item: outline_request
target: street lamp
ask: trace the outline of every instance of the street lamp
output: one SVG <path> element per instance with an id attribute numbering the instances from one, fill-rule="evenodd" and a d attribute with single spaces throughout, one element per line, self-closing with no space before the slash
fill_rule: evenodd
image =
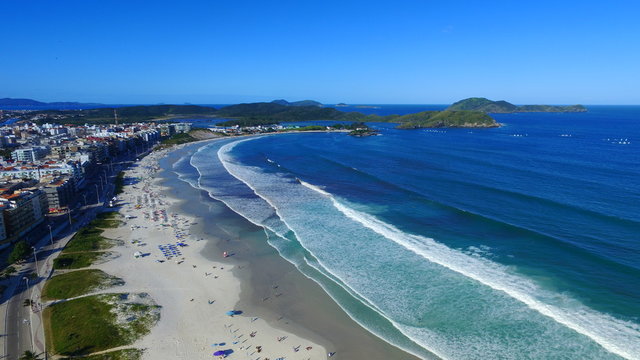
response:
<path id="1" fill-rule="evenodd" d="M 32 315 L 33 311 L 32 310 L 29 314 L 29 315 L 30 318 L 29 323 L 31 338 L 32 351 L 36 352 L 35 351 L 34 338 L 32 320 Z M 22 278 L 26 281 L 26 285 L 27 289 L 29 288 L 29 284 L 28 277 L 24 277 Z M 30 303 L 31 301 L 31 296 L 29 299 Z M 31 295 L 32 296 L 33 294 L 33 290 Z"/>
<path id="2" fill-rule="evenodd" d="M 97 203 L 101 202 L 100 201 L 99 196 L 99 192 L 98 185 L 96 184 L 94 184 L 96 189 Z"/>
<path id="3" fill-rule="evenodd" d="M 71 210 L 69 206 L 67 206 L 67 211 L 70 228 L 72 225 L 72 221 L 70 211 L 71 213 Z"/>
<path id="4" fill-rule="evenodd" d="M 47 225 L 47 226 L 49 230 L 50 236 L 51 245 L 53 246 L 53 241 L 52 228 L 50 224 Z"/>
<path id="5" fill-rule="evenodd" d="M 84 199 L 85 207 L 87 206 L 87 195 L 88 194 L 84 193 L 82 194 Z"/>
<path id="6" fill-rule="evenodd" d="M 104 185 L 102 177 L 99 175 L 98 177 L 100 181 L 101 188 L 103 191 L 104 193 Z"/>
<path id="7" fill-rule="evenodd" d="M 36 271 L 36 275 L 39 276 L 38 264 L 37 257 L 36 248 L 34 247 L 32 247 L 33 252 L 35 261 Z"/>

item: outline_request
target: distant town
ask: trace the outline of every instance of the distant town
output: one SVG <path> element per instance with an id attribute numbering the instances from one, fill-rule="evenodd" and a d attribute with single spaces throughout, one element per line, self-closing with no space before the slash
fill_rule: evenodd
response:
<path id="1" fill-rule="evenodd" d="M 109 180 L 114 174 L 114 163 L 134 158 L 149 150 L 162 139 L 181 133 L 188 133 L 191 129 L 190 123 L 165 124 L 144 123 L 120 125 L 63 125 L 46 123 L 39 126 L 33 122 L 21 122 L 0 127 L 0 203 L 0 250 L 22 238 L 41 233 L 37 228 L 48 225 L 58 217 L 71 220 L 72 212 L 80 207 L 99 202 L 101 198 L 108 204 L 108 199 L 104 199 Z M 12 112 L 0 111 L 0 119 L 4 120 L 8 116 L 13 116 Z"/>
<path id="2" fill-rule="evenodd" d="M 50 114 L 45 115 L 38 111 L 14 110 L 0 110 L 0 120 L 3 124 L 0 128 L 0 250 L 21 239 L 34 240 L 47 233 L 43 227 L 64 218 L 70 221 L 76 209 L 103 201 L 107 205 L 106 193 L 112 178 L 121 181 L 113 164 L 133 160 L 162 141 L 169 145 L 222 136 L 231 136 L 288 131 L 339 130 L 351 130 L 358 136 L 368 129 L 365 125 L 353 126 L 340 125 L 328 126 L 287 126 L 277 125 L 235 126 L 193 129 L 191 123 L 144 122 L 125 124 L 94 124 L 74 125 L 42 122 L 44 115 L 47 121 L 65 122 L 65 114 L 53 119 Z"/>

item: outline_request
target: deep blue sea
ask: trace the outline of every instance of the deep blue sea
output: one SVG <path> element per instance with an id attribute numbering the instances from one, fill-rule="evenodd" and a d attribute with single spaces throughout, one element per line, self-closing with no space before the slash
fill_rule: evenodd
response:
<path id="1" fill-rule="evenodd" d="M 356 321 L 385 340 L 423 358 L 468 359 L 640 359 L 640 106 L 590 106 L 587 113 L 530 113 L 493 115 L 504 127 L 492 129 L 438 129 L 396 130 L 392 124 L 370 124 L 380 130 L 380 136 L 354 138 L 342 133 L 286 134 L 213 142 L 174 164 L 175 171 L 197 188 L 202 188 L 256 225 L 264 227 L 271 245 L 323 288 Z M 440 108 L 436 106 L 387 106 L 365 110 L 382 114 L 411 112 Z"/>

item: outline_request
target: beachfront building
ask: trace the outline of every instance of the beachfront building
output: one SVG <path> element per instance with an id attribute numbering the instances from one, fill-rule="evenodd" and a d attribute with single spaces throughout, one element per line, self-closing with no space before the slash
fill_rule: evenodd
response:
<path id="1" fill-rule="evenodd" d="M 45 157 L 49 152 L 48 148 L 45 146 L 33 146 L 35 147 L 17 149 L 12 152 L 11 156 L 14 161 L 25 162 L 34 162 L 41 159 Z"/>
<path id="2" fill-rule="evenodd" d="M 74 178 L 75 181 L 81 181 L 83 177 L 83 173 L 82 168 L 78 162 L 62 162 L 48 161 L 38 165 L 34 164 L 10 166 L 0 166 L 0 178 L 7 180 L 12 179 L 34 179 L 39 180 L 44 177 L 49 176 L 69 175 Z"/>
<path id="3" fill-rule="evenodd" d="M 48 209 L 46 193 L 38 189 L 31 188 L 28 190 L 21 190 L 8 194 L 4 194 L 0 195 L 0 207 L 3 218 L 3 222 L 5 234 L 4 242 L 10 242 L 23 236 L 43 222 Z"/>
<path id="4" fill-rule="evenodd" d="M 168 125 L 171 127 L 172 125 L 174 129 L 174 133 L 188 133 L 191 129 L 191 123 L 174 123 L 176 124 L 172 124 Z"/>
<path id="5" fill-rule="evenodd" d="M 1 207 L 0 205 L 0 248 L 4 247 L 2 245 L 7 236 L 6 237 L 6 233 L 4 221 L 4 207 Z"/>
<path id="6" fill-rule="evenodd" d="M 46 194 L 48 206 L 48 212 L 58 212 L 63 208 L 70 206 L 75 199 L 75 186 L 71 177 L 59 177 L 52 180 L 45 186 L 42 189 Z"/>

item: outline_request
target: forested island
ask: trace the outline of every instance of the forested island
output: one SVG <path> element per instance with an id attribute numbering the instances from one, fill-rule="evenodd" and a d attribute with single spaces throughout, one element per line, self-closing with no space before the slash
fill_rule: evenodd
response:
<path id="1" fill-rule="evenodd" d="M 524 105 L 518 106 L 503 100 L 495 101 L 480 97 L 473 97 L 458 101 L 447 108 L 447 110 L 456 111 L 464 110 L 475 111 L 480 111 L 486 113 L 506 113 L 529 112 L 586 112 L 587 110 L 584 106 L 580 105 L 559 106 L 557 105 Z"/>

